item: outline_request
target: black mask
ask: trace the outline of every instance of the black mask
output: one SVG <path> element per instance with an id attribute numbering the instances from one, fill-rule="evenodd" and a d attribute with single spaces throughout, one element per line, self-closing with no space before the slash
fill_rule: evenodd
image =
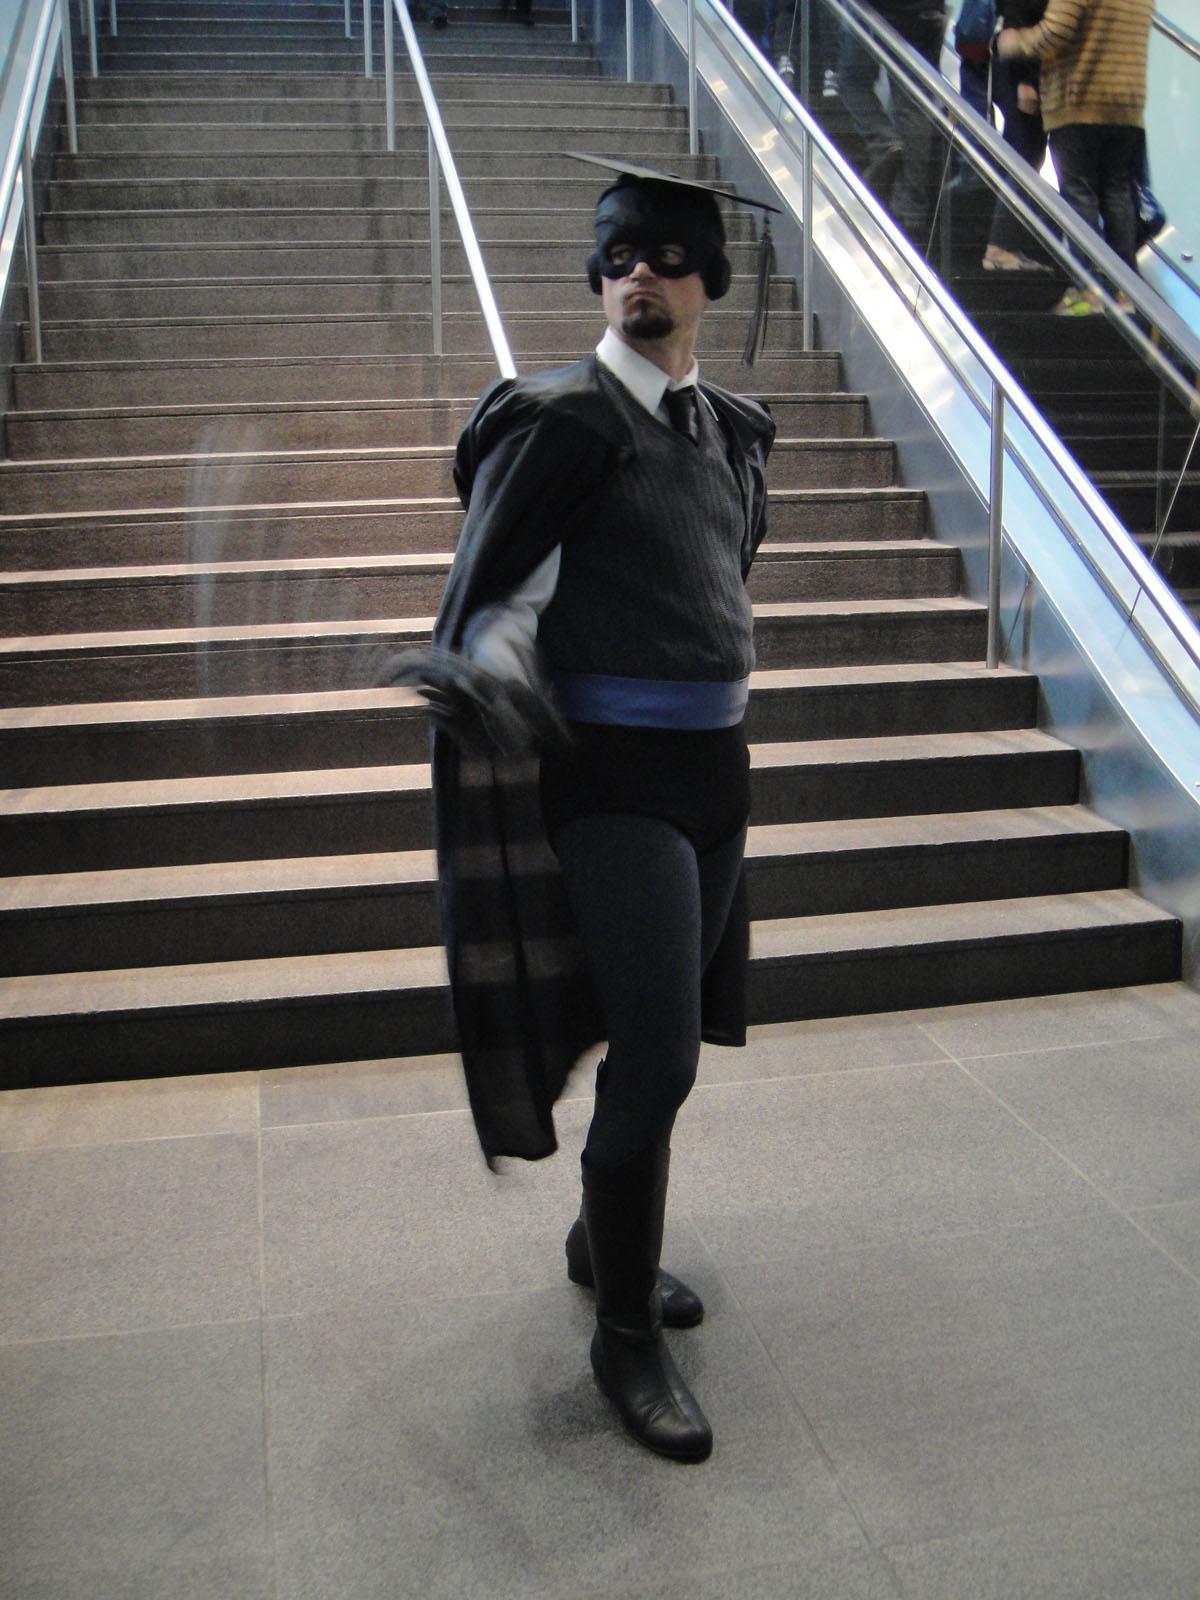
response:
<path id="1" fill-rule="evenodd" d="M 616 280 L 631 274 L 640 262 L 644 262 L 657 277 L 680 278 L 703 271 L 711 255 L 711 248 L 705 249 L 695 244 L 688 244 L 675 237 L 663 237 L 653 232 L 638 229 L 622 230 L 618 229 L 594 255 L 601 276 Z M 611 254 L 617 246 L 626 246 L 630 253 L 619 261 L 611 260 Z M 668 250 L 673 258 L 678 250 L 682 250 L 682 259 L 667 261 L 663 256 Z"/>
<path id="2" fill-rule="evenodd" d="M 724 250 L 725 232 L 717 202 L 707 191 L 665 182 L 630 180 L 614 185 L 601 196 L 594 213 L 596 248 L 587 262 L 589 281 L 596 294 L 600 292 L 602 278 L 619 279 L 633 271 L 638 261 L 644 261 L 658 277 L 677 278 L 699 273 L 711 301 L 719 298 L 728 290 L 730 267 Z M 662 251 L 671 244 L 684 251 L 682 262 L 664 263 Z M 632 254 L 619 264 L 612 262 L 609 252 L 616 245 L 630 246 Z"/>

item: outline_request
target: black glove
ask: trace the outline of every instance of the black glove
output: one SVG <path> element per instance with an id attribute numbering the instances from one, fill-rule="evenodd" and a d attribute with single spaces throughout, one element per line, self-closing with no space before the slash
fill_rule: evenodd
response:
<path id="1" fill-rule="evenodd" d="M 454 652 L 433 648 L 427 651 L 411 650 L 387 659 L 380 676 L 383 683 L 414 687 L 424 697 L 438 726 L 457 742 L 470 745 L 481 737 L 505 755 L 526 755 L 549 743 L 570 742 L 568 728 L 537 678 L 532 684 L 516 679 L 501 678 Z"/>

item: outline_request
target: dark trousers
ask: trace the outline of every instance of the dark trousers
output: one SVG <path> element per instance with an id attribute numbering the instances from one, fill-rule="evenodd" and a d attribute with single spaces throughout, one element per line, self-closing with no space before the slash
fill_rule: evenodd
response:
<path id="1" fill-rule="evenodd" d="M 879 63 L 848 29 L 843 33 L 838 64 L 839 93 L 867 148 L 868 160 L 873 162 L 891 146 L 899 144 L 903 151 L 902 164 L 891 199 L 891 211 L 901 226 L 912 233 L 926 226 L 937 187 L 937 146 L 934 125 L 915 104 L 889 79 L 891 107 L 886 109 L 875 92 Z M 895 22 L 896 29 L 933 67 L 939 65 L 945 30 L 945 13 L 938 7 Z M 881 193 L 880 200 L 887 206 L 890 197 Z"/>
<path id="2" fill-rule="evenodd" d="M 996 60 L 993 70 L 993 98 L 1004 119 L 1004 139 L 1018 156 L 1038 171 L 1044 162 L 1047 146 L 1047 138 L 1040 111 L 1029 113 L 1019 110 L 1017 102 L 1018 82 L 1009 63 Z M 997 200 L 988 241 L 1009 251 L 1025 251 L 1033 241 L 1016 217 L 1002 201 Z"/>
<path id="3" fill-rule="evenodd" d="M 694 1084 L 701 1041 L 701 978 L 720 941 L 740 877 L 746 828 L 710 848 L 699 849 L 674 825 L 656 817 L 619 813 L 594 813 L 574 818 L 553 830 L 552 842 L 584 945 L 607 1028 L 607 1047 L 584 1157 L 591 1166 L 614 1166 L 636 1157 L 651 1144 L 668 1145 L 675 1116 Z"/>
<path id="4" fill-rule="evenodd" d="M 1133 182 L 1143 146 L 1141 129 L 1117 125 L 1072 124 L 1052 131 L 1049 140 L 1061 194 L 1087 224 L 1101 234 L 1109 245 L 1127 264 L 1136 269 L 1136 228 L 1133 195 Z"/>

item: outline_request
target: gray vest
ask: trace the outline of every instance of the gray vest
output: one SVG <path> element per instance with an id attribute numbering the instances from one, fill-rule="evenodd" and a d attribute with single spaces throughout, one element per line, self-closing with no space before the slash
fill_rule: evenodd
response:
<path id="1" fill-rule="evenodd" d="M 698 446 L 646 412 L 614 377 L 601 371 L 604 393 L 628 414 L 635 444 L 585 511 L 564 534 L 559 579 L 553 599 L 540 618 L 538 638 L 547 666 L 556 671 L 654 679 L 729 682 L 746 677 L 753 667 L 752 614 L 740 567 L 748 513 L 726 455 L 727 445 L 718 422 L 703 399 L 699 399 L 700 441 Z"/>

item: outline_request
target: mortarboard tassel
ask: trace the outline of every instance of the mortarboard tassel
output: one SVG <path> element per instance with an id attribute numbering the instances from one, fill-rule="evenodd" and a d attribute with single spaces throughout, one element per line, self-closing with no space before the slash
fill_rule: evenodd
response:
<path id="1" fill-rule="evenodd" d="M 755 299 L 749 333 L 743 355 L 743 365 L 752 366 L 765 338 L 770 282 L 775 262 L 774 248 L 769 216 L 764 216 L 762 232 L 760 237 L 757 264 Z"/>

